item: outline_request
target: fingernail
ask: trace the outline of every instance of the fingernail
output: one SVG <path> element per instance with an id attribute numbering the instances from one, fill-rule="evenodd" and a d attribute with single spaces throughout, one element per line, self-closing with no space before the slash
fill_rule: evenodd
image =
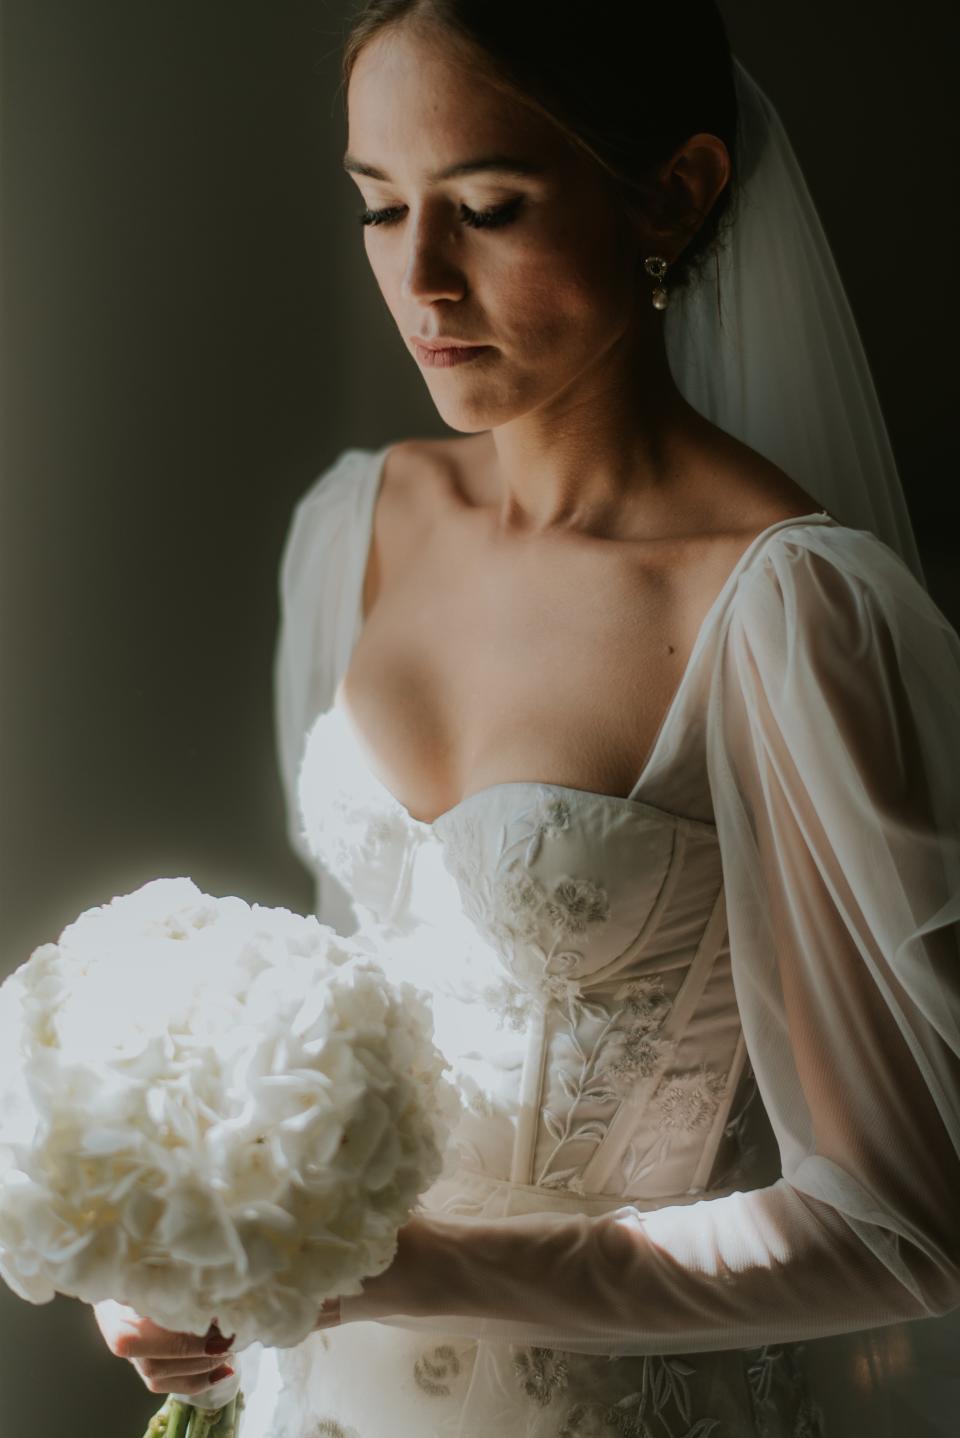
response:
<path id="1" fill-rule="evenodd" d="M 228 1365 L 222 1365 L 213 1371 L 209 1376 L 210 1383 L 212 1384 L 234 1374 L 234 1369 Z"/>
<path id="2" fill-rule="evenodd" d="M 205 1345 L 205 1352 L 209 1355 L 221 1355 L 227 1352 L 231 1346 L 235 1334 L 228 1338 L 220 1336 L 208 1338 Z"/>

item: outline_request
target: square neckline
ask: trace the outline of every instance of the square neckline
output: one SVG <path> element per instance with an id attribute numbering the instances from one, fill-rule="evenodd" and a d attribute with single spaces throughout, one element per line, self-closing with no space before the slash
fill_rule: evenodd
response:
<path id="1" fill-rule="evenodd" d="M 706 821 L 692 819 L 663 810 L 636 797 L 638 790 L 647 779 L 674 714 L 680 707 L 713 624 L 730 590 L 762 542 L 772 534 L 787 527 L 810 523 L 836 525 L 837 521 L 825 509 L 775 522 L 754 536 L 731 569 L 700 624 L 687 662 L 660 722 L 638 777 L 627 796 L 592 791 L 541 780 L 519 780 L 497 781 L 463 796 L 458 802 L 429 821 L 416 819 L 368 766 L 369 771 L 413 826 L 423 831 L 434 831 L 474 800 L 494 792 L 511 788 L 538 787 L 586 800 L 607 801 L 620 806 L 627 805 L 639 811 L 645 810 L 679 824 L 715 834 L 715 826 Z M 373 538 L 373 521 L 376 504 L 383 482 L 387 455 L 395 442 L 391 440 L 377 451 L 360 451 L 367 456 L 367 501 L 364 515 L 363 542 L 356 586 L 353 633 L 347 665 L 363 628 L 363 584 Z M 359 743 L 348 715 L 335 699 L 330 708 L 337 711 L 357 750 L 361 754 Z"/>

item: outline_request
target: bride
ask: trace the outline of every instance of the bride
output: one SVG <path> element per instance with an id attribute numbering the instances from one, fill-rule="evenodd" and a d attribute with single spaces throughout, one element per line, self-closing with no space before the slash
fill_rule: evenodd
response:
<path id="1" fill-rule="evenodd" d="M 926 592 L 882 418 L 834 264 L 776 112 L 736 60 L 711 0 L 652 10 L 637 42 L 635 5 L 508 5 L 499 0 L 374 0 L 361 8 L 346 39 L 347 169 L 360 191 L 365 248 L 379 288 L 442 419 L 457 436 L 344 451 L 298 504 L 284 554 L 276 703 L 292 842 L 317 875 L 318 917 L 346 931 L 366 924 L 434 1001 L 436 1029 L 466 1104 L 446 1169 L 400 1234 L 395 1262 L 356 1294 L 325 1304 L 314 1334 L 296 1350 L 243 1353 L 244 1438 L 549 1438 L 945 1435 L 951 1428 L 960 1306 L 957 739 L 960 642 Z M 123 1348 L 155 1390 L 198 1391 L 222 1358 L 189 1358 L 181 1336 L 128 1330 Z"/>

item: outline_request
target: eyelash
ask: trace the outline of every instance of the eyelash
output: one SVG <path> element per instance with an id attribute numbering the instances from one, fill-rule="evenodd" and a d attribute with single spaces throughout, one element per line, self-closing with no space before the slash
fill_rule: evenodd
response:
<path id="1" fill-rule="evenodd" d="M 500 228 L 512 222 L 522 203 L 522 197 L 518 197 L 502 205 L 481 211 L 474 211 L 465 205 L 461 205 L 461 214 L 465 224 L 472 228 Z M 358 215 L 361 225 L 395 225 L 402 206 L 378 210 L 364 209 Z"/>

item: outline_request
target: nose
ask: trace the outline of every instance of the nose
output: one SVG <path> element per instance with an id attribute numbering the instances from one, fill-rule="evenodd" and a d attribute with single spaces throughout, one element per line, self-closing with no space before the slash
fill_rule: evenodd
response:
<path id="1" fill-rule="evenodd" d="M 423 210 L 415 217 L 411 211 L 408 226 L 408 254 L 402 282 L 402 292 L 405 298 L 423 302 L 443 298 L 460 299 L 465 291 L 465 276 L 456 256 L 457 237 L 450 219 L 439 213 L 430 218 Z"/>

